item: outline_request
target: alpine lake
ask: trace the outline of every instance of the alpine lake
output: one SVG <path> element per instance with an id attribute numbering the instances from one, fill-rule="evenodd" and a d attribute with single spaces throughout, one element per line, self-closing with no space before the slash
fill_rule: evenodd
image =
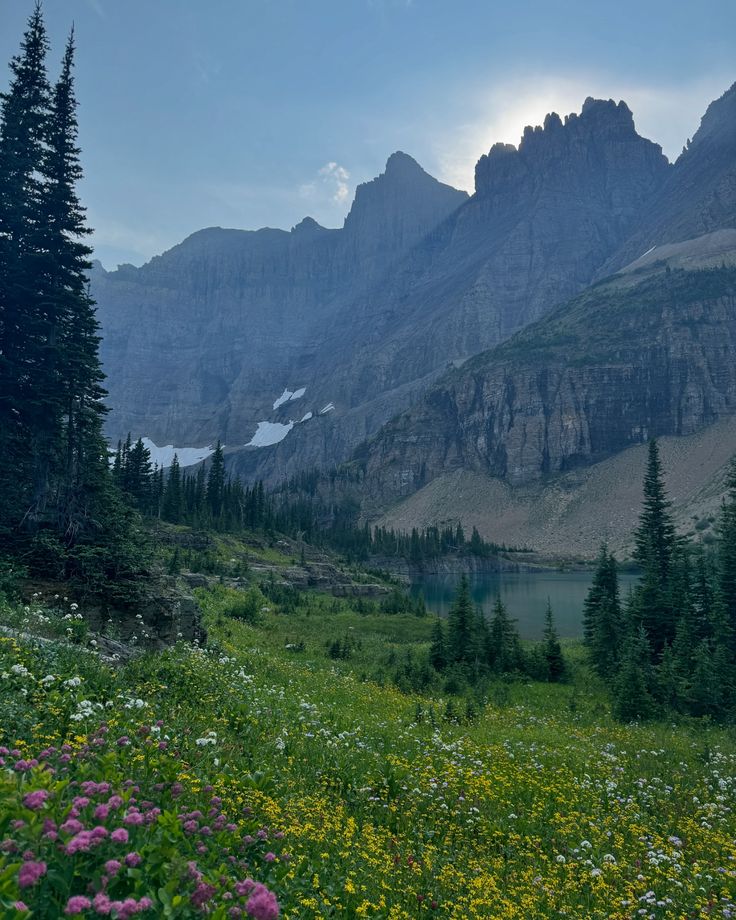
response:
<path id="1" fill-rule="evenodd" d="M 593 579 L 593 572 L 540 570 L 525 572 L 509 572 L 474 574 L 468 576 L 473 601 L 489 618 L 497 598 L 501 598 L 511 617 L 515 619 L 522 639 L 539 640 L 543 632 L 547 603 L 551 603 L 556 628 L 561 638 L 581 638 L 583 605 Z M 413 582 L 410 589 L 413 596 L 423 596 L 429 611 L 445 618 L 449 612 L 460 580 L 460 575 L 443 575 L 425 574 Z M 622 601 L 627 597 L 630 589 L 637 581 L 637 574 L 619 573 L 619 584 Z"/>

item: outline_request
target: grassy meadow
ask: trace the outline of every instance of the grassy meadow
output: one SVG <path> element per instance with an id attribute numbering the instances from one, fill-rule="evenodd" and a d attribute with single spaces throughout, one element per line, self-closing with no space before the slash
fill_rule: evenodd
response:
<path id="1" fill-rule="evenodd" d="M 530 918 L 696 918 L 736 916 L 736 818 L 732 810 L 736 772 L 736 747 L 732 733 L 700 722 L 622 726 L 610 718 L 605 696 L 588 674 L 578 646 L 565 646 L 572 673 L 567 685 L 503 681 L 478 690 L 470 707 L 449 701 L 438 686 L 416 694 L 396 687 L 406 658 L 422 660 L 433 618 L 382 614 L 370 605 L 305 593 L 276 604 L 253 586 L 248 593 L 216 585 L 198 590 L 210 633 L 206 650 L 181 645 L 114 665 L 102 663 L 81 631 L 68 632 L 76 614 L 61 600 L 5 610 L 19 632 L 0 639 L 3 771 L 0 775 L 0 904 L 7 917 L 114 916 L 219 917 Z M 43 618 L 46 634 L 66 641 L 25 641 L 16 636 Z"/>

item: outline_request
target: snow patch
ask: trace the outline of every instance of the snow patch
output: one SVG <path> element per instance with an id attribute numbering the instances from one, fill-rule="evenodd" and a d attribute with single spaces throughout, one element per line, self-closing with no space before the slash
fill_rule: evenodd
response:
<path id="1" fill-rule="evenodd" d="M 653 246 L 640 256 L 639 259 L 643 258 L 652 252 L 656 249 L 656 245 L 654 246 Z"/>
<path id="2" fill-rule="evenodd" d="M 141 439 L 144 445 L 149 451 L 151 455 L 151 462 L 164 467 L 170 467 L 175 453 L 181 467 L 191 466 L 204 460 L 213 454 L 215 448 L 210 445 L 206 447 L 176 447 L 169 445 L 159 447 L 149 438 L 145 437 Z"/>
<path id="3" fill-rule="evenodd" d="M 334 410 L 335 408 L 334 404 L 331 402 L 325 406 L 321 409 L 319 414 L 322 415 Z"/>
<path id="4" fill-rule="evenodd" d="M 282 441 L 293 427 L 294 423 L 292 420 L 287 424 L 275 422 L 263 421 L 258 423 L 256 432 L 251 440 L 246 446 L 259 447 L 264 447 L 273 445 Z"/>
<path id="5" fill-rule="evenodd" d="M 292 401 L 303 397 L 306 391 L 306 387 L 302 387 L 291 391 L 286 387 L 281 395 L 273 404 L 273 409 L 276 410 L 282 405 L 289 401 Z"/>
<path id="6" fill-rule="evenodd" d="M 300 423 L 301 423 L 305 422 L 309 420 L 313 417 L 312 411 L 308 412 L 301 418 Z"/>

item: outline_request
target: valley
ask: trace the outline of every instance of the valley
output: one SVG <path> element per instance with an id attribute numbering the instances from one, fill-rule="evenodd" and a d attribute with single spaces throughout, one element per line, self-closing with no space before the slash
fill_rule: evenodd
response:
<path id="1" fill-rule="evenodd" d="M 654 17 L 646 5 L 550 10 L 435 4 L 260 4 L 80 4 L 57 63 L 63 3 L 31 4 L 0 100 L 0 916 L 13 920 L 168 918 L 226 920 L 726 920 L 736 917 L 736 112 L 736 84 L 712 98 L 733 68 L 725 5 L 694 70 L 702 15 Z M 631 101 L 586 95 L 611 52 Z M 649 134 L 671 141 L 694 114 L 701 120 L 673 158 Z M 401 150 L 415 147 L 439 179 Z M 110 252 L 138 260 L 105 268 Z"/>

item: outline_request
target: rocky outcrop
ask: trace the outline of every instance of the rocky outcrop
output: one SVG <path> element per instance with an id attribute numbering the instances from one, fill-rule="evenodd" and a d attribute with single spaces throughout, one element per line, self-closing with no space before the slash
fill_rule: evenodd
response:
<path id="1" fill-rule="evenodd" d="M 638 136 L 626 104 L 588 99 L 579 115 L 548 117 L 543 128 L 527 129 L 519 147 L 497 146 L 477 164 L 475 195 L 440 224 L 336 319 L 327 348 L 319 360 L 313 389 L 336 406 L 328 421 L 296 427 L 282 443 L 267 452 L 244 451 L 230 458 L 233 468 L 247 479 L 262 478 L 272 482 L 310 466 L 324 466 L 347 457 L 350 447 L 371 436 L 381 424 L 416 400 L 449 367 L 503 340 L 562 301 L 580 291 L 633 230 L 643 205 L 665 179 L 669 168 L 659 146 Z"/>
<path id="2" fill-rule="evenodd" d="M 280 586 L 302 590 L 314 590 L 330 594 L 336 597 L 377 597 L 387 594 L 389 590 L 384 584 L 356 582 L 345 572 L 338 567 L 328 563 L 310 563 L 303 566 L 282 566 L 259 563 L 252 563 L 249 569 L 259 582 L 272 580 Z M 208 587 L 213 584 L 223 584 L 236 589 L 246 589 L 252 582 L 247 579 L 209 576 L 200 573 L 182 572 L 180 578 L 191 588 Z"/>
<path id="3" fill-rule="evenodd" d="M 200 609 L 193 597 L 179 589 L 174 578 L 162 578 L 158 582 L 151 580 L 144 595 L 133 608 L 113 609 L 85 605 L 83 609 L 84 616 L 91 630 L 103 636 L 110 636 L 112 631 L 114 638 L 126 643 L 134 642 L 138 647 L 147 648 L 169 646 L 180 640 L 205 644 L 207 637 L 202 621 Z"/>
<path id="4" fill-rule="evenodd" d="M 436 384 L 418 406 L 393 421 L 357 455 L 367 474 L 362 487 L 376 508 L 411 493 L 439 475 L 455 469 L 475 470 L 519 485 L 585 465 L 658 435 L 688 435 L 736 410 L 736 268 L 730 266 L 689 271 L 656 263 L 648 272 L 627 274 L 595 287 L 513 338 L 510 342 L 471 361 Z"/>

